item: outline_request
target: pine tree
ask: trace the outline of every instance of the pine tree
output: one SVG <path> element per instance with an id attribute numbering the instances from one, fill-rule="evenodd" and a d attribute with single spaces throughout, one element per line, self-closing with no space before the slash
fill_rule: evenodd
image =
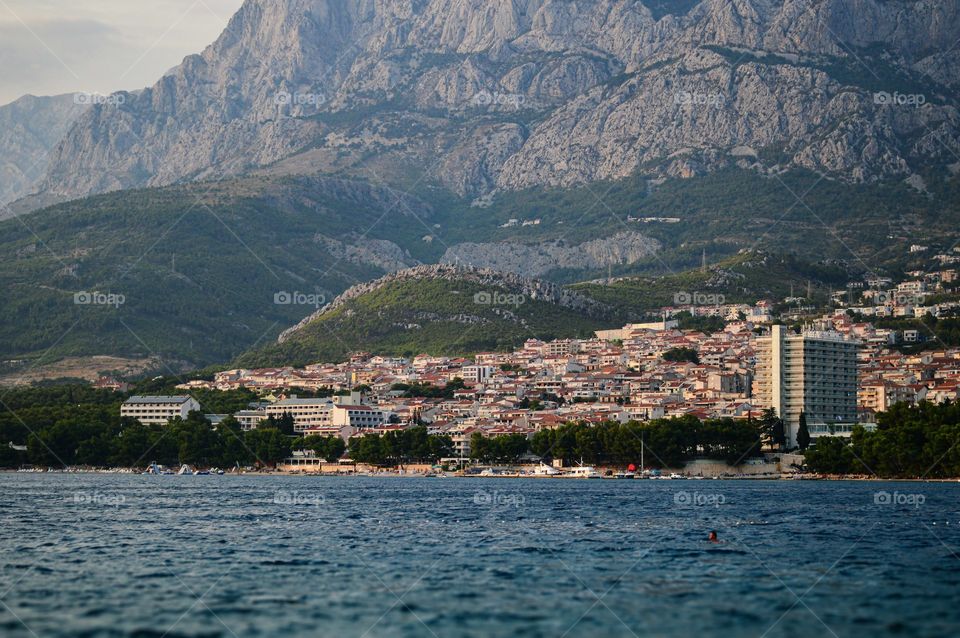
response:
<path id="1" fill-rule="evenodd" d="M 811 439 L 806 420 L 805 413 L 801 412 L 799 419 L 799 424 L 797 434 L 797 443 L 801 451 L 805 451 L 809 446 Z"/>

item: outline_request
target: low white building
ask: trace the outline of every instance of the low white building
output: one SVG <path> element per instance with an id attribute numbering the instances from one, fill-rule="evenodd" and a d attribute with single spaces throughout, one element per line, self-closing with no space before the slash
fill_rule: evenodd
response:
<path id="1" fill-rule="evenodd" d="M 201 407 L 197 401 L 189 396 L 132 396 L 121 405 L 121 417 L 128 417 L 137 419 L 141 424 L 166 424 L 169 420 L 179 417 L 185 419 L 191 411 L 200 411 Z"/>
<path id="2" fill-rule="evenodd" d="M 354 405 L 337 405 L 332 407 L 332 425 L 341 427 L 346 426 L 360 430 L 368 428 L 378 427 L 384 424 L 389 417 L 387 413 L 381 409 L 370 406 Z"/>

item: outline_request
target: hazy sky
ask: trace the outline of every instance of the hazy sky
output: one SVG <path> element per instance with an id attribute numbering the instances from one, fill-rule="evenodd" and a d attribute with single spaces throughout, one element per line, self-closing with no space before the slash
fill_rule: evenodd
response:
<path id="1" fill-rule="evenodd" d="M 241 5 L 243 0 L 0 0 L 0 104 L 5 104 L 25 94 L 50 95 L 80 91 L 106 93 L 121 89 L 131 90 L 151 85 L 168 70 L 180 63 L 186 55 L 199 52 L 222 32 L 228 20 Z"/>

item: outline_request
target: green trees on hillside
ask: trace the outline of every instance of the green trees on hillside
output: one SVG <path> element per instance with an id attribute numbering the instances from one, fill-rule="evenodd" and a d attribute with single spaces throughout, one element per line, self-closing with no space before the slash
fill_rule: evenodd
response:
<path id="1" fill-rule="evenodd" d="M 402 392 L 404 398 L 440 398 L 451 399 L 456 391 L 465 388 L 465 382 L 458 377 L 451 380 L 445 385 L 441 387 L 428 384 L 420 383 L 409 384 L 401 383 L 394 384 L 391 388 L 392 390 Z"/>

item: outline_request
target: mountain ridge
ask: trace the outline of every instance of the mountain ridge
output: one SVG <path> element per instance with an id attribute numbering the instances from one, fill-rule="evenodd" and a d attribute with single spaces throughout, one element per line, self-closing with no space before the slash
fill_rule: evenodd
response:
<path id="1" fill-rule="evenodd" d="M 681 4 L 677 14 L 653 12 L 645 1 L 505 0 L 491 5 L 462 1 L 247 0 L 217 41 L 138 94 L 126 94 L 122 104 L 97 104 L 77 122 L 59 145 L 40 190 L 70 197 L 108 190 L 223 177 L 267 169 L 295 172 L 384 173 L 388 182 L 413 163 L 428 167 L 424 176 L 465 198 L 537 186 L 565 186 L 625 177 L 639 170 L 684 177 L 739 164 L 767 172 L 799 166 L 849 181 L 910 177 L 922 164 L 947 162 L 950 149 L 960 149 L 960 113 L 942 96 L 956 97 L 960 53 L 948 47 L 960 32 L 960 2 L 892 1 L 709 0 Z M 919 86 L 924 103 L 912 109 L 876 95 L 897 96 Z"/>

